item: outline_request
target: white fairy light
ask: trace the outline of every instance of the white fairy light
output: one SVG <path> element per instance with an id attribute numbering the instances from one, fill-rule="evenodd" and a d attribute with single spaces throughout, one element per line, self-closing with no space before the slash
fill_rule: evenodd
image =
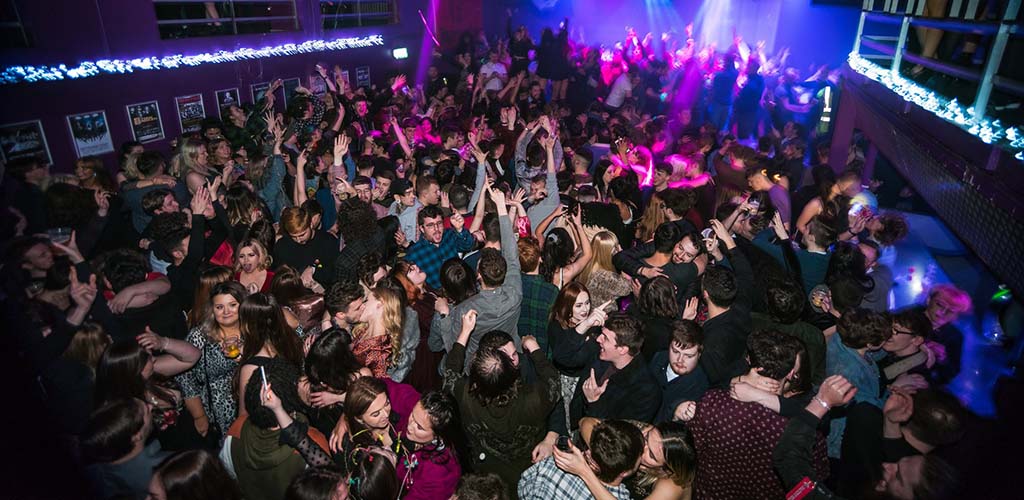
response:
<path id="1" fill-rule="evenodd" d="M 0 71 L 0 85 L 6 85 L 87 78 L 104 74 L 120 74 L 131 73 L 138 70 L 145 71 L 179 68 L 183 66 L 193 67 L 206 64 L 214 64 L 264 58 L 321 52 L 336 51 L 384 45 L 384 41 L 381 35 L 375 34 L 362 37 L 353 37 L 330 40 L 312 40 L 297 44 L 290 43 L 272 47 L 255 48 L 242 48 L 231 51 L 221 51 L 191 55 L 176 55 L 161 57 L 154 57 L 90 61 L 83 62 L 74 67 L 69 67 L 64 64 L 35 66 L 11 66 Z"/>

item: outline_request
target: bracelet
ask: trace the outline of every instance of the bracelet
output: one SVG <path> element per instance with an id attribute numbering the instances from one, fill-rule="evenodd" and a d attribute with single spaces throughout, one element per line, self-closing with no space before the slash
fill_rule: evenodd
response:
<path id="1" fill-rule="evenodd" d="M 829 410 L 830 406 L 829 404 L 816 395 L 812 397 L 812 400 L 816 402 L 822 406 L 825 410 Z"/>

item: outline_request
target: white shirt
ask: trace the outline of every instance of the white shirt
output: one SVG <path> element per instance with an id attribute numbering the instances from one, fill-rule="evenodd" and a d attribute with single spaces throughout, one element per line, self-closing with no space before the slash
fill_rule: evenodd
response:
<path id="1" fill-rule="evenodd" d="M 488 62 L 481 66 L 480 73 L 482 77 L 486 79 L 491 77 L 494 72 L 501 75 L 507 75 L 507 70 L 503 64 L 499 62 L 495 63 Z M 490 90 L 500 91 L 504 85 L 500 78 L 495 78 L 488 81 L 485 86 L 485 91 Z"/>
<path id="2" fill-rule="evenodd" d="M 631 79 L 628 73 L 622 73 L 615 81 L 605 102 L 606 105 L 615 108 L 621 107 L 625 101 L 627 92 L 632 90 L 632 84 Z"/>

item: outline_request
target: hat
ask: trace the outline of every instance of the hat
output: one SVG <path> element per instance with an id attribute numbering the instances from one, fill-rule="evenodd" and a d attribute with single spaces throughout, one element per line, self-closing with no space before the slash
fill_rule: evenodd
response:
<path id="1" fill-rule="evenodd" d="M 414 187 L 407 179 L 399 178 L 392 182 L 391 187 L 391 195 L 396 196 L 400 196 L 405 195 L 407 191 Z"/>

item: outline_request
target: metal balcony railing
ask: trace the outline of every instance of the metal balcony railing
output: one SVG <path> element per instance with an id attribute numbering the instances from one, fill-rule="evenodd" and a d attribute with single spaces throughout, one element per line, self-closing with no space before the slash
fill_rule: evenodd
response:
<path id="1" fill-rule="evenodd" d="M 1004 0 L 995 3 L 978 0 L 949 0 L 947 11 L 942 18 L 933 13 L 926 17 L 926 5 L 937 3 L 926 0 L 864 0 L 853 54 L 881 65 L 887 59 L 892 76 L 897 76 L 904 61 L 921 66 L 937 73 L 976 83 L 977 88 L 973 103 L 974 113 L 971 119 L 971 126 L 979 126 L 985 121 L 993 89 L 1017 96 L 1024 96 L 1024 82 L 998 74 L 1008 42 L 1011 37 L 1021 36 L 1024 31 L 1020 21 L 1021 0 Z M 978 35 L 989 38 L 991 42 L 986 48 L 984 65 L 979 69 L 920 56 L 907 50 L 908 38 L 911 34 L 911 28 L 931 28 L 945 32 Z M 997 3 L 1002 12 L 986 12 L 986 7 Z M 898 26 L 898 35 L 893 35 L 893 26 Z M 865 48 L 869 53 L 862 53 Z"/>

